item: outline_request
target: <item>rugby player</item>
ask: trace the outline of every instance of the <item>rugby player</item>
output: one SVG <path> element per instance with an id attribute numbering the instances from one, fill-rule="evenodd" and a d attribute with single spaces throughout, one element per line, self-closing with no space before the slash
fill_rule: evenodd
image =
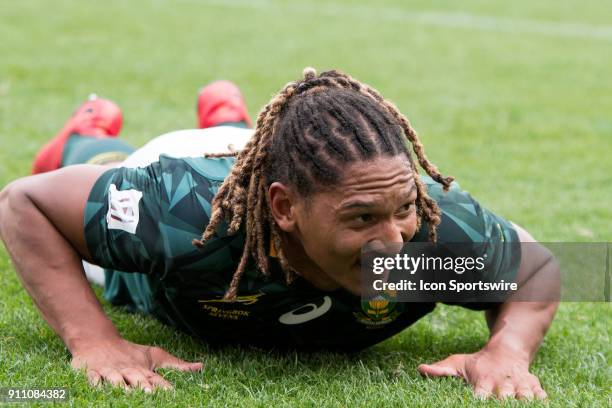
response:
<path id="1" fill-rule="evenodd" d="M 519 293 L 533 277 L 557 267 L 544 250 L 526 256 L 505 253 L 501 243 L 535 241 L 525 230 L 484 208 L 428 160 L 417 134 L 396 107 L 373 89 L 338 71 L 317 73 L 307 68 L 302 78 L 286 85 L 260 112 L 254 130 L 244 130 L 250 124 L 240 91 L 229 82 L 214 83 L 199 94 L 199 130 L 172 133 L 152 142 L 116 167 L 133 149 L 116 138 L 121 125 L 121 111 L 112 102 L 98 98 L 84 103 L 61 132 L 37 154 L 33 175 L 11 183 L 0 193 L 0 232 L 18 274 L 42 315 L 71 351 L 73 368 L 85 369 L 90 382 L 150 390 L 172 386 L 154 370 L 161 367 L 200 371 L 202 363 L 185 362 L 158 347 L 135 344 L 122 338 L 101 307 L 84 274 L 81 259 L 104 268 L 105 297 L 112 302 L 152 315 L 169 325 L 211 343 L 355 351 L 371 346 L 405 329 L 435 308 L 435 303 L 399 303 L 388 306 L 385 313 L 368 313 L 374 306 L 360 299 L 360 250 L 365 244 L 388 242 L 488 242 L 504 260 L 492 274 L 519 282 Z M 546 393 L 528 369 L 556 311 L 557 302 L 507 302 L 492 304 L 463 304 L 470 309 L 483 309 L 492 335 L 481 350 L 417 367 L 424 376 L 462 376 L 479 396 L 546 398 Z M 419 177 L 417 164 L 428 174 Z"/>

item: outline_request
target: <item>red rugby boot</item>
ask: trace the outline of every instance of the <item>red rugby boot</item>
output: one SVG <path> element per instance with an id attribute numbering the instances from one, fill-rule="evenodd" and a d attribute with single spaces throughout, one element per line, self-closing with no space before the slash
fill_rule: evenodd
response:
<path id="1" fill-rule="evenodd" d="M 244 122 L 251 128 L 251 123 L 243 97 L 239 89 L 233 82 L 226 80 L 219 80 L 211 83 L 200 90 L 197 101 L 197 111 L 199 128 L 206 128 L 216 126 L 225 123 L 240 122 Z"/>
<path id="2" fill-rule="evenodd" d="M 120 108 L 112 101 L 105 99 L 99 98 L 93 93 L 87 101 L 82 104 L 65 124 L 61 131 L 51 140 L 39 150 L 35 158 L 32 170 L 32 174 L 36 174 L 51 171 L 59 168 L 61 165 L 62 156 L 65 145 L 71 135 L 76 134 L 99 138 L 112 137 L 116 137 L 121 129 L 122 121 L 122 114 Z"/>

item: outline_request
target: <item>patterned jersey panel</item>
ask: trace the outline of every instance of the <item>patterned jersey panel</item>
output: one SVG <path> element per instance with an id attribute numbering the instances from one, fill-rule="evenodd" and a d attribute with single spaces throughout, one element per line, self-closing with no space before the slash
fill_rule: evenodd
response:
<path id="1" fill-rule="evenodd" d="M 231 167 L 233 160 L 225 159 L 177 159 L 161 156 L 160 161 L 143 168 L 117 168 L 109 170 L 98 179 L 90 194 L 85 213 L 85 235 L 94 262 L 103 267 L 130 272 L 135 271 L 163 276 L 168 272 L 189 262 L 192 267 L 202 270 L 214 270 L 219 262 L 228 262 L 223 253 L 228 240 L 233 241 L 235 237 L 225 237 L 224 228 L 220 228 L 220 234 L 209 243 L 203 250 L 199 250 L 192 244 L 192 240 L 200 237 L 210 218 L 211 202 L 219 186 Z"/>

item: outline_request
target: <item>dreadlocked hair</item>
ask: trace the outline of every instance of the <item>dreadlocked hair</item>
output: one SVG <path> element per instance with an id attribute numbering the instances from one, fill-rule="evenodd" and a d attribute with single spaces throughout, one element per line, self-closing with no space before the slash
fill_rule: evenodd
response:
<path id="1" fill-rule="evenodd" d="M 318 76 L 313 68 L 305 68 L 302 79 L 288 83 L 259 113 L 254 133 L 242 151 L 209 155 L 206 157 L 235 156 L 236 160 L 230 173 L 219 188 L 213 200 L 211 218 L 200 240 L 193 240 L 194 245 L 201 247 L 214 235 L 218 226 L 225 220 L 228 224 L 227 235 L 235 234 L 244 223 L 246 228 L 246 238 L 243 252 L 224 299 L 235 301 L 240 280 L 250 256 L 264 275 L 270 276 L 269 262 L 265 246 L 270 240 L 275 249 L 288 285 L 296 278 L 296 272 L 289 263 L 281 246 L 281 233 L 271 213 L 267 191 L 272 182 L 277 181 L 295 188 L 305 199 L 321 188 L 337 185 L 341 180 L 342 170 L 350 163 L 369 160 L 381 156 L 390 157 L 406 154 L 416 178 L 418 228 L 422 220 L 428 224 L 428 240 L 436 242 L 436 227 L 440 221 L 440 211 L 435 201 L 428 196 L 426 187 L 418 176 L 418 169 L 410 151 L 410 144 L 421 168 L 447 192 L 454 178 L 442 176 L 436 167 L 426 157 L 423 146 L 407 118 L 401 114 L 395 105 L 382 97 L 378 91 L 337 70 L 325 71 Z"/>

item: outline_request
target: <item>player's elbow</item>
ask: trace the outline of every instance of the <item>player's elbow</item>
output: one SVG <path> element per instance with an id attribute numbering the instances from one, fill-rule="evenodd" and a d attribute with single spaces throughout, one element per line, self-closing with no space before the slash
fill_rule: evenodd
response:
<path id="1" fill-rule="evenodd" d="M 523 285 L 526 287 L 524 300 L 542 302 L 541 308 L 556 308 L 556 304 L 560 300 L 561 292 L 561 279 L 560 266 L 558 261 L 550 250 L 541 244 L 534 243 L 536 246 L 530 254 L 534 260 L 533 267 L 533 271 L 528 279 Z"/>
<path id="2" fill-rule="evenodd" d="M 6 218 L 9 211 L 9 203 L 11 192 L 15 189 L 14 184 L 17 182 L 12 182 L 5 186 L 0 192 L 0 238 L 3 238 L 3 231 L 5 228 Z"/>
<path id="3" fill-rule="evenodd" d="M 561 272 L 560 265 L 556 257 L 548 250 L 548 258 L 539 271 L 544 275 L 540 280 L 548 284 L 549 288 L 548 297 L 548 301 L 555 305 L 553 308 L 556 309 L 556 305 L 560 300 L 561 294 Z"/>
<path id="4" fill-rule="evenodd" d="M 24 185 L 23 179 L 18 179 L 5 186 L 0 192 L 0 237 L 4 241 L 8 240 L 6 234 L 15 227 L 19 225 L 19 221 L 27 220 L 27 217 L 20 216 L 25 212 L 31 210 L 31 202 L 28 197 L 26 188 Z"/>

